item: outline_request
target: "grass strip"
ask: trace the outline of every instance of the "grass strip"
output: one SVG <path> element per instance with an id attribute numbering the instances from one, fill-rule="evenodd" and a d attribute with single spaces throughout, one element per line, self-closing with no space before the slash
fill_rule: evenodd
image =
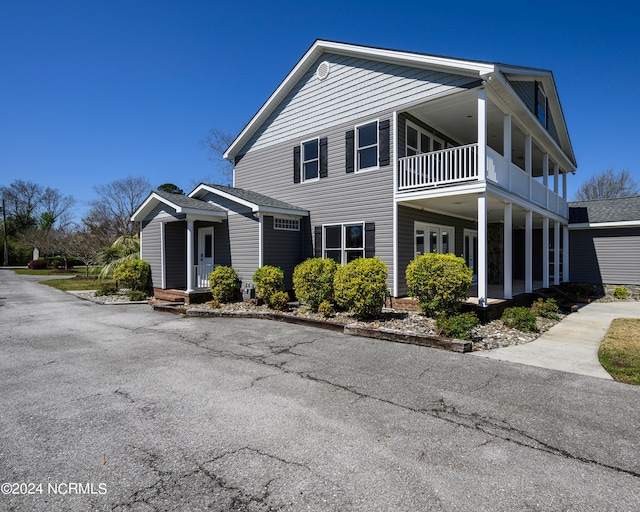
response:
<path id="1" fill-rule="evenodd" d="M 640 385 L 640 319 L 614 319 L 599 349 L 599 361 L 605 369 L 615 380 L 634 385 Z"/>

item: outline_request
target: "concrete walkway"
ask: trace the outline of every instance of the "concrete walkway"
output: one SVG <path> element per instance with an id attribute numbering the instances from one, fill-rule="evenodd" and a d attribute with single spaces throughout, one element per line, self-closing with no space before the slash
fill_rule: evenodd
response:
<path id="1" fill-rule="evenodd" d="M 473 353 L 473 355 L 584 375 L 606 379 L 612 379 L 610 375 L 603 369 L 598 360 L 598 349 L 613 319 L 620 318 L 640 318 L 640 302 L 615 302 L 611 303 L 593 303 L 583 307 L 577 313 L 573 313 L 532 342 L 526 344 Z"/>

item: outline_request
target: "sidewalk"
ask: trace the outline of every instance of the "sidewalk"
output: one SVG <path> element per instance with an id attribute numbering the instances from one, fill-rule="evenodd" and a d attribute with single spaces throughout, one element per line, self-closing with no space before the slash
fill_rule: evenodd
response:
<path id="1" fill-rule="evenodd" d="M 613 302 L 611 303 L 593 303 L 583 307 L 577 313 L 573 313 L 532 342 L 526 344 L 473 353 L 473 355 L 584 375 L 607 379 L 613 378 L 603 369 L 598 360 L 598 349 L 613 319 L 618 318 L 640 317 L 640 302 Z"/>

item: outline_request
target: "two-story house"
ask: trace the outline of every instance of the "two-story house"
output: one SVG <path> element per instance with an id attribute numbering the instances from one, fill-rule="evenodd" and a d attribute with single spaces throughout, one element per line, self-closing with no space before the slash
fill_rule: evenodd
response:
<path id="1" fill-rule="evenodd" d="M 569 279 L 567 174 L 576 172 L 576 164 L 552 73 L 546 70 L 443 57 L 319 40 L 313 44 L 229 147 L 224 156 L 234 163 L 234 187 L 201 184 L 186 197 L 154 191 L 133 217 L 142 222 L 142 257 L 151 262 L 153 283 L 158 293 L 171 287 L 193 293 L 206 284 L 206 276 L 214 264 L 232 265 L 247 283 L 258 266 L 270 264 L 282 267 L 289 281 L 295 264 L 313 255 L 345 263 L 355 258 L 377 256 L 387 264 L 390 296 L 406 296 L 405 269 L 416 255 L 433 251 L 461 255 L 474 270 L 475 285 L 472 292 L 484 306 L 490 297 L 504 298 Z"/>

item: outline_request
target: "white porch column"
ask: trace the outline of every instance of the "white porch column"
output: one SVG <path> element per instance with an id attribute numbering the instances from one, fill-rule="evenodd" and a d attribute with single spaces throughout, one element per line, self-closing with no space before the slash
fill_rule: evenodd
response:
<path id="1" fill-rule="evenodd" d="M 486 90 L 482 88 L 478 90 L 478 123 L 477 127 L 478 155 L 478 179 L 482 181 L 486 180 L 486 157 L 487 135 L 487 121 L 486 98 Z"/>
<path id="2" fill-rule="evenodd" d="M 554 241 L 553 245 L 554 249 L 554 271 L 553 282 L 556 286 L 560 284 L 560 226 L 560 222 L 556 221 L 554 224 Z"/>
<path id="3" fill-rule="evenodd" d="M 195 291 L 194 284 L 194 220 L 187 220 L 187 231 L 186 235 L 187 253 L 187 273 L 186 271 L 187 282 L 186 291 L 191 292 Z"/>
<path id="4" fill-rule="evenodd" d="M 525 135 L 524 145 L 525 153 L 525 171 L 529 177 L 528 188 L 528 199 L 531 199 L 532 195 L 532 182 L 531 184 L 532 176 L 532 135 Z"/>
<path id="5" fill-rule="evenodd" d="M 567 225 L 563 225 L 563 271 L 562 282 L 569 282 L 570 273 L 569 258 L 569 230 Z"/>
<path id="6" fill-rule="evenodd" d="M 543 237 L 542 244 L 543 275 L 543 279 L 542 288 L 549 288 L 549 217 L 543 217 L 543 228 L 542 233 Z"/>
<path id="7" fill-rule="evenodd" d="M 478 195 L 478 251 L 477 274 L 478 304 L 482 307 L 488 306 L 487 299 L 488 275 L 487 260 L 487 201 L 486 194 L 482 193 Z"/>
<path id="8" fill-rule="evenodd" d="M 558 194 L 558 190 L 559 180 L 558 181 L 559 175 L 559 166 L 558 164 L 554 164 L 553 170 L 554 176 L 554 191 L 557 195 Z"/>
<path id="9" fill-rule="evenodd" d="M 504 289 L 503 294 L 505 299 L 512 299 L 512 239 L 513 235 L 512 228 L 512 203 L 505 203 L 504 208 L 504 222 L 503 249 L 504 253 L 503 258 L 504 262 L 503 267 L 503 285 Z"/>
<path id="10" fill-rule="evenodd" d="M 565 171 L 562 176 L 562 182 L 563 186 L 562 196 L 566 201 L 567 195 L 567 174 Z"/>
<path id="11" fill-rule="evenodd" d="M 543 182 L 544 186 L 548 188 L 549 166 L 549 154 L 544 152 L 543 157 Z"/>
<path id="12" fill-rule="evenodd" d="M 508 164 L 511 163 L 512 157 L 512 115 L 505 115 L 503 121 L 503 148 L 504 146 L 503 155 L 505 160 Z"/>
<path id="13" fill-rule="evenodd" d="M 525 214 L 525 293 L 531 293 L 533 285 L 532 272 L 532 223 L 533 211 L 526 211 Z"/>

